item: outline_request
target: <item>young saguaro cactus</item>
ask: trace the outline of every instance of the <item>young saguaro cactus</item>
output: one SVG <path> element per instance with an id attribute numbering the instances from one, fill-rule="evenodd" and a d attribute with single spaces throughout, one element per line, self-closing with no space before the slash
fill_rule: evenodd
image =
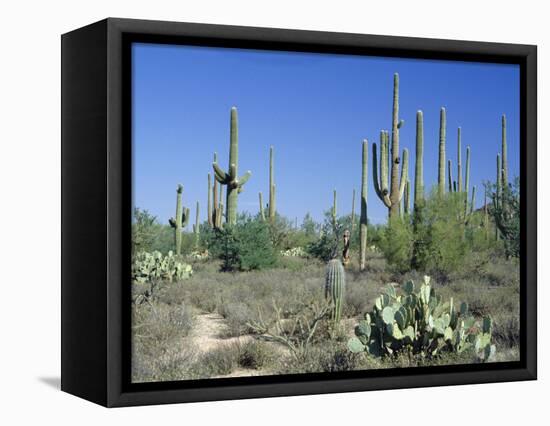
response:
<path id="1" fill-rule="evenodd" d="M 263 203 L 263 199 L 262 192 L 259 192 L 259 205 L 260 217 L 262 221 L 264 221 L 266 220 Z"/>
<path id="2" fill-rule="evenodd" d="M 402 156 L 401 178 L 399 180 L 399 164 L 401 160 L 399 156 L 399 129 L 403 126 L 404 121 L 399 119 L 399 76 L 396 72 L 394 75 L 393 100 L 392 123 L 391 146 L 391 178 L 388 192 L 388 184 L 387 180 L 388 172 L 388 159 L 389 135 L 387 131 L 381 131 L 380 152 L 380 166 L 378 164 L 376 144 L 373 144 L 373 177 L 376 194 L 388 209 L 390 219 L 399 216 L 399 211 L 408 172 L 408 150 L 404 148 Z M 378 168 L 380 168 L 380 181 L 378 178 Z"/>
<path id="3" fill-rule="evenodd" d="M 443 196 L 445 193 L 445 162 L 446 126 L 446 112 L 445 108 L 441 108 L 440 113 L 439 143 L 439 151 L 438 186 L 438 190 L 439 196 Z"/>
<path id="4" fill-rule="evenodd" d="M 196 207 L 196 218 L 195 223 L 193 227 L 193 229 L 195 236 L 195 247 L 198 248 L 200 240 L 200 234 L 199 215 L 199 203 L 197 200 Z"/>
<path id="5" fill-rule="evenodd" d="M 269 220 L 272 222 L 275 220 L 276 208 L 275 190 L 274 169 L 274 149 L 272 145 L 270 148 L 269 179 L 269 208 L 268 212 L 269 216 Z"/>
<path id="6" fill-rule="evenodd" d="M 365 138 L 362 145 L 362 168 L 361 191 L 361 201 L 360 222 L 360 226 L 359 230 L 360 234 L 360 270 L 364 270 L 366 266 L 367 235 L 367 206 L 368 184 L 368 142 Z"/>
<path id="7" fill-rule="evenodd" d="M 325 285 L 325 297 L 332 305 L 331 319 L 336 323 L 340 321 L 342 311 L 345 289 L 345 272 L 342 264 L 339 259 L 333 259 L 328 262 L 326 270 Z"/>
<path id="8" fill-rule="evenodd" d="M 227 185 L 226 196 L 226 220 L 228 224 L 232 225 L 236 224 L 238 195 L 242 190 L 243 186 L 251 176 L 251 172 L 247 171 L 244 176 L 238 177 L 238 117 L 236 107 L 232 107 L 230 117 L 230 142 L 229 165 L 229 170 L 226 172 L 221 169 L 217 162 L 212 163 L 216 180 L 222 185 Z"/>
<path id="9" fill-rule="evenodd" d="M 175 220 L 172 216 L 169 220 L 170 226 L 174 229 L 176 254 L 180 256 L 181 252 L 182 229 L 186 227 L 188 223 L 189 219 L 189 209 L 183 207 L 182 203 L 182 199 L 183 187 L 180 183 L 177 187 L 176 211 Z"/>

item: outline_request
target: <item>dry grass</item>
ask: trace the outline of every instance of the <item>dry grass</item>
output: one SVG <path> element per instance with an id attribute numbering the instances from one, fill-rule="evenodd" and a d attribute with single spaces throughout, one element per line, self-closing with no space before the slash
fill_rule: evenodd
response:
<path id="1" fill-rule="evenodd" d="M 285 349 L 257 339 L 248 324 L 261 318 L 266 324 L 275 320 L 275 306 L 281 309 L 283 318 L 290 320 L 304 305 L 323 302 L 325 264 L 313 260 L 287 258 L 274 270 L 234 273 L 221 273 L 216 262 L 198 262 L 193 265 L 195 274 L 184 282 L 162 285 L 153 301 L 134 307 L 133 372 L 134 381 L 179 380 L 238 375 L 283 374 L 355 370 L 473 362 L 472 358 L 449 356 L 428 361 L 417 358 L 374 359 L 363 354 L 353 355 L 346 348 L 347 337 L 351 334 L 358 317 L 371 308 L 374 300 L 387 282 L 401 283 L 408 279 L 420 281 L 422 275 L 415 272 L 397 275 L 388 272 L 383 257 L 375 253 L 369 253 L 367 271 L 360 273 L 355 259 L 347 270 L 343 328 L 337 333 L 328 329 L 326 324 L 321 325 L 307 355 L 301 358 L 291 356 Z M 475 315 L 491 315 L 494 321 L 494 338 L 497 345 L 497 361 L 519 360 L 519 269 L 514 262 L 501 259 L 489 259 L 489 261 L 472 263 L 471 269 L 451 276 L 445 284 L 435 284 L 437 291 L 445 298 L 453 297 L 456 302 L 466 301 Z M 196 317 L 207 313 L 215 315 L 223 325 L 218 326 L 216 335 L 210 336 L 209 345 L 194 337 L 193 331 L 197 326 Z"/>

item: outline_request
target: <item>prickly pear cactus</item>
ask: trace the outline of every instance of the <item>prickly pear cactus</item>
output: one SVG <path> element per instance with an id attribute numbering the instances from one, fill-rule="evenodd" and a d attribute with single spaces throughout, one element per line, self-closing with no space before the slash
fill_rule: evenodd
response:
<path id="1" fill-rule="evenodd" d="M 334 322 L 340 322 L 345 288 L 345 272 L 342 263 L 337 259 L 333 259 L 328 262 L 326 271 L 325 290 L 325 298 L 331 302 L 332 306 L 332 312 L 331 317 Z"/>
<path id="2" fill-rule="evenodd" d="M 179 261 L 177 257 L 170 250 L 165 257 L 160 251 L 154 251 L 152 252 L 140 252 L 135 255 L 132 260 L 132 282 L 140 284 L 163 281 L 169 282 L 182 280 L 190 277 L 193 272 L 191 265 Z"/>
<path id="3" fill-rule="evenodd" d="M 473 351 L 480 361 L 490 361 L 495 353 L 495 345 L 491 344 L 492 336 L 492 321 L 489 316 L 482 318 L 481 322 L 469 314 L 467 304 L 463 302 L 457 310 L 452 298 L 445 303 L 430 284 L 430 278 L 426 276 L 416 292 L 413 280 L 403 284 L 399 294 L 396 284 L 388 284 L 384 293 L 377 298 L 372 311 L 368 312 L 355 328 L 355 336 L 348 341 L 349 350 L 356 353 L 365 352 L 378 357 L 388 356 L 402 352 L 422 355 L 428 357 L 433 357 L 445 352 L 461 353 L 465 351 Z"/>

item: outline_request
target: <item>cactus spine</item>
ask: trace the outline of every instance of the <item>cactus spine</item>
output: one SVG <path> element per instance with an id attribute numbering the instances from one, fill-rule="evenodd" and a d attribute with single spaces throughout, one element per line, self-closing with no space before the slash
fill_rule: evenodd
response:
<path id="1" fill-rule="evenodd" d="M 363 271 L 366 266 L 367 233 L 367 206 L 368 184 L 368 142 L 365 138 L 362 145 L 362 168 L 361 191 L 360 229 L 360 270 Z"/>
<path id="2" fill-rule="evenodd" d="M 445 193 L 445 154 L 446 132 L 446 112 L 445 108 L 441 108 L 440 113 L 439 143 L 439 158 L 438 181 L 438 190 L 439 196 L 443 196 Z"/>
<path id="3" fill-rule="evenodd" d="M 186 227 L 189 219 L 189 209 L 183 207 L 182 202 L 183 185 L 178 184 L 176 192 L 177 192 L 176 207 L 176 212 L 175 219 L 170 217 L 169 222 L 170 226 L 174 229 L 174 237 L 176 252 L 177 256 L 181 254 L 182 229 Z"/>
<path id="4" fill-rule="evenodd" d="M 270 154 L 269 177 L 269 218 L 272 223 L 275 219 L 276 209 L 275 191 L 274 170 L 274 149 L 272 145 L 270 148 Z"/>
<path id="5" fill-rule="evenodd" d="M 328 262 L 326 271 L 325 290 L 325 298 L 330 301 L 332 306 L 331 319 L 336 323 L 340 321 L 342 310 L 345 287 L 345 272 L 341 262 L 337 259 L 333 259 Z"/>
<path id="6" fill-rule="evenodd" d="M 417 210 L 424 199 L 423 167 L 423 149 L 424 145 L 423 126 L 423 112 L 418 110 L 416 118 L 416 148 L 415 179 L 414 210 Z"/>
<path id="7" fill-rule="evenodd" d="M 381 138 L 380 155 L 381 159 L 380 164 L 380 180 L 379 182 L 377 174 L 378 169 L 376 148 L 376 144 L 373 144 L 373 176 L 376 193 L 383 203 L 388 207 L 390 219 L 399 216 L 399 211 L 408 172 L 408 150 L 404 148 L 402 156 L 401 178 L 399 180 L 399 164 L 401 160 L 399 156 L 399 129 L 403 126 L 404 121 L 399 119 L 399 76 L 396 72 L 394 76 L 393 100 L 392 121 L 391 150 L 391 171 L 390 190 L 388 194 L 387 173 L 388 175 L 388 154 L 389 136 L 387 132 L 381 132 Z"/>
<path id="8" fill-rule="evenodd" d="M 238 117 L 236 107 L 232 107 L 230 115 L 230 143 L 229 166 L 229 170 L 226 172 L 221 169 L 216 161 L 213 165 L 216 180 L 222 185 L 227 185 L 226 196 L 226 221 L 231 225 L 236 224 L 237 216 L 237 209 L 238 195 L 242 190 L 243 186 L 251 176 L 251 172 L 247 171 L 245 175 L 238 177 Z"/>
<path id="9" fill-rule="evenodd" d="M 265 214 L 263 204 L 263 199 L 262 192 L 259 192 L 259 207 L 260 217 L 262 221 L 265 221 Z"/>

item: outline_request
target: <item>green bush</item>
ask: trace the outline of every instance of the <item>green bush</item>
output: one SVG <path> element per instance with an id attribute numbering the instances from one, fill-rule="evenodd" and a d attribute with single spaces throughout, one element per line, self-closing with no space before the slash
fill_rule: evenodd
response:
<path id="1" fill-rule="evenodd" d="M 412 228 L 406 219 L 396 218 L 391 221 L 381 234 L 379 246 L 391 269 L 395 271 L 401 273 L 407 272 L 410 268 L 413 244 L 413 237 Z"/>
<path id="2" fill-rule="evenodd" d="M 236 225 L 232 226 L 225 225 L 223 229 L 214 230 L 209 236 L 208 247 L 211 255 L 222 260 L 221 271 L 245 271 L 266 269 L 275 266 L 277 262 L 277 252 L 272 243 L 269 226 L 266 222 L 252 218 L 248 215 L 240 215 Z"/>

